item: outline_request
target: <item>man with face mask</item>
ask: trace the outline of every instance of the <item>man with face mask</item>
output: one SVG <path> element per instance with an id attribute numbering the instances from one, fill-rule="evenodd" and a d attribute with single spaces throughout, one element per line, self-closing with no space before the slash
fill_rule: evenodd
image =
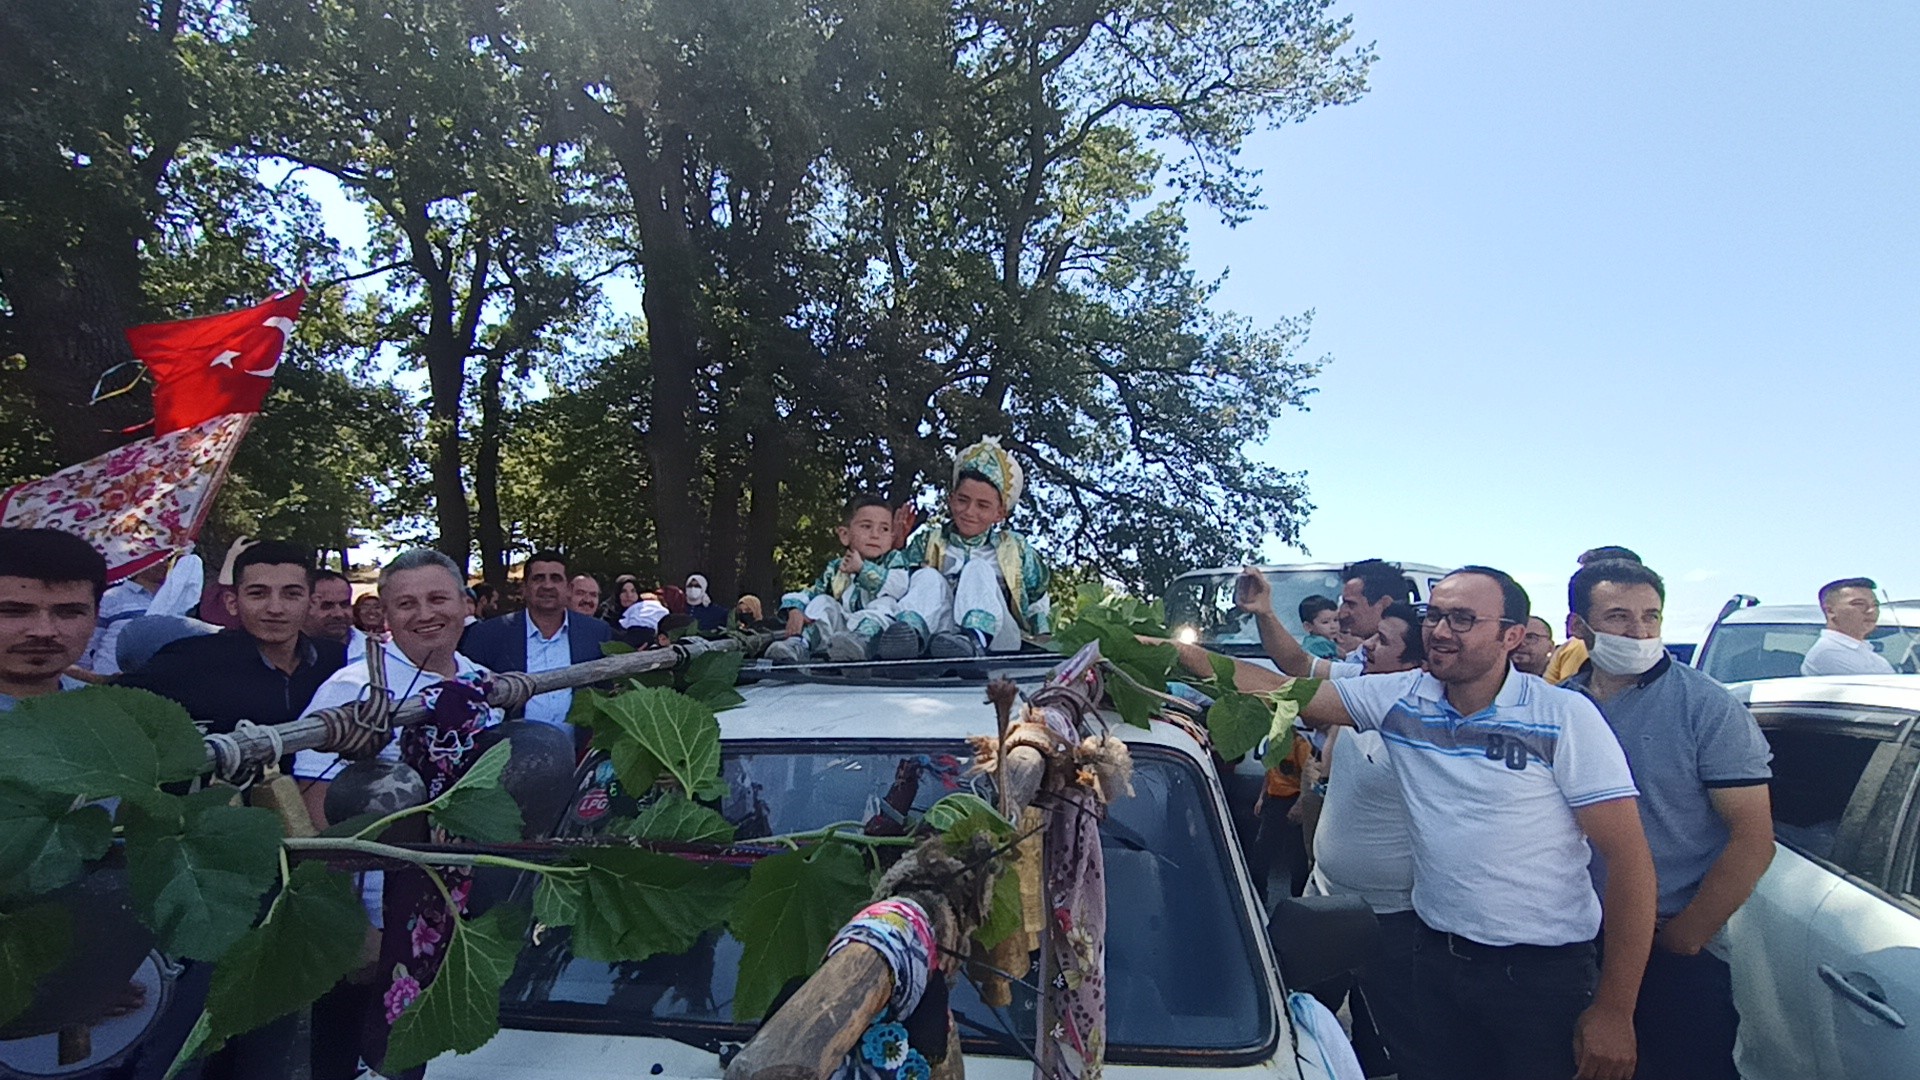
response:
<path id="1" fill-rule="evenodd" d="M 1589 662 L 1563 685 L 1592 699 L 1618 736 L 1641 794 L 1639 808 L 1655 864 L 1658 892 L 1656 934 L 1635 1010 L 1642 1077 L 1736 1078 L 1733 1053 L 1738 1024 L 1729 965 L 1711 950 L 1722 926 L 1747 897 L 1770 862 L 1774 849 L 1769 789 L 1771 750 L 1750 713 L 1716 681 L 1696 670 L 1673 662 L 1660 641 L 1664 588 L 1661 578 L 1639 562 L 1609 560 L 1585 564 L 1569 582 L 1569 604 L 1576 633 L 1589 652 Z M 1596 883 L 1605 886 L 1606 860 L 1596 857 L 1592 868 Z"/>

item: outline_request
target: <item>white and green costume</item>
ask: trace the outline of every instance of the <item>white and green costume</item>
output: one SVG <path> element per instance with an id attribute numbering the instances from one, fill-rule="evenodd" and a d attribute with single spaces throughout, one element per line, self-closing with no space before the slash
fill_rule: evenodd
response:
<path id="1" fill-rule="evenodd" d="M 810 588 L 783 595 L 780 610 L 801 610 L 808 621 L 803 633 L 810 649 L 823 650 L 827 639 L 847 629 L 866 637 L 875 637 L 893 622 L 909 589 L 909 575 L 899 560 L 899 552 L 890 552 L 876 560 L 864 560 L 859 573 L 849 574 L 841 571 L 841 556 L 831 559 Z"/>
<path id="2" fill-rule="evenodd" d="M 1000 522 L 975 538 L 960 537 L 947 517 L 925 522 L 909 539 L 898 560 L 903 566 L 914 567 L 905 597 L 901 601 L 899 618 L 913 626 L 923 638 L 957 629 L 977 631 L 987 639 L 990 651 L 1018 651 L 1023 633 L 1038 636 L 1050 633 L 1049 569 L 1027 539 Z M 965 470 L 981 473 L 999 490 L 1010 511 L 1023 492 L 1023 471 L 995 438 L 990 437 L 958 454 L 955 464 L 954 484 Z"/>

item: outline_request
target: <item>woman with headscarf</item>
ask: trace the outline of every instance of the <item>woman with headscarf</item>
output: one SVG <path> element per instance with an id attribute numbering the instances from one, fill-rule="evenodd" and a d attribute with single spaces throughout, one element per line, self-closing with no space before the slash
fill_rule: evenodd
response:
<path id="1" fill-rule="evenodd" d="M 621 574 L 616 577 L 612 589 L 612 596 L 606 607 L 607 619 L 617 630 L 621 629 L 621 619 L 625 612 L 641 600 L 641 592 L 634 574 Z"/>
<path id="2" fill-rule="evenodd" d="M 714 631 L 724 626 L 727 618 L 727 610 L 714 603 L 709 591 L 708 579 L 703 575 L 696 573 L 686 579 L 685 591 L 688 604 L 687 613 L 693 617 L 702 633 Z"/>

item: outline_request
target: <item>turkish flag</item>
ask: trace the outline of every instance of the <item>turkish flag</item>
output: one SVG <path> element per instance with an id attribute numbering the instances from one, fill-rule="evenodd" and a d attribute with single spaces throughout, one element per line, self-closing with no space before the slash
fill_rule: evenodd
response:
<path id="1" fill-rule="evenodd" d="M 161 435 L 194 426 L 219 415 L 260 412 L 305 297 L 305 288 L 275 296 L 255 307 L 213 316 L 131 327 L 125 333 L 133 353 L 153 375 L 154 434 Z"/>

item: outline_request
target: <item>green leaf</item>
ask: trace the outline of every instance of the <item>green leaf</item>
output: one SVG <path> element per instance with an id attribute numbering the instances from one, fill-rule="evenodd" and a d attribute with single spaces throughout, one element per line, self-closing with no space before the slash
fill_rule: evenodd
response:
<path id="1" fill-rule="evenodd" d="M 1208 711 L 1206 722 L 1216 752 L 1226 761 L 1235 761 L 1255 749 L 1271 730 L 1274 710 L 1267 700 L 1255 695 L 1233 692 L 1218 698 Z"/>
<path id="2" fill-rule="evenodd" d="M 815 970 L 833 936 L 868 901 L 871 891 L 862 854 L 846 843 L 827 842 L 806 850 L 769 857 L 756 862 L 728 924 L 743 947 L 732 1012 L 736 1022 L 761 1018 L 786 983 Z"/>
<path id="3" fill-rule="evenodd" d="M 102 806 L 90 805 L 72 809 L 72 796 L 37 794 L 9 785 L 0 785 L 0 893 L 19 891 L 35 895 L 53 890 L 79 877 L 87 862 L 103 857 L 112 841 L 112 818 Z"/>
<path id="4" fill-rule="evenodd" d="M 606 692 L 584 687 L 574 689 L 566 721 L 572 726 L 592 729 L 600 712 L 600 703 L 609 696 Z"/>
<path id="5" fill-rule="evenodd" d="M 500 786 L 502 774 L 511 757 L 511 742 L 501 741 L 488 749 L 450 788 L 428 806 L 433 823 L 455 835 L 482 842 L 505 842 L 521 839 L 524 824 L 518 805 L 510 794 Z"/>
<path id="6" fill-rule="evenodd" d="M 1209 651 L 1207 655 L 1213 674 L 1213 680 L 1216 688 L 1224 692 L 1231 692 L 1237 690 L 1236 677 L 1236 662 L 1233 657 L 1219 653 Z"/>
<path id="7" fill-rule="evenodd" d="M 66 955 L 71 929 L 71 919 L 64 909 L 52 904 L 45 904 L 10 913 L 0 911 L 0 1025 L 22 1014 L 32 1004 L 35 984 L 42 977 L 55 969 Z"/>
<path id="8" fill-rule="evenodd" d="M 616 823 L 608 830 L 609 834 L 634 837 L 642 840 L 687 843 L 728 844 L 736 838 L 736 828 L 716 811 L 691 801 L 679 793 L 673 792 L 664 795 L 646 807 L 633 819 Z"/>
<path id="9" fill-rule="evenodd" d="M 635 647 L 623 641 L 610 640 L 600 643 L 600 650 L 603 657 L 628 654 L 637 651 Z"/>
<path id="10" fill-rule="evenodd" d="M 289 884 L 274 901 L 265 920 L 245 934 L 218 963 L 212 978 L 204 1011 L 208 1021 L 204 1046 L 196 1053 L 211 1053 L 234 1037 L 315 1002 L 356 967 L 369 923 L 350 875 L 331 872 L 323 862 L 309 861 L 294 867 Z M 183 1048 L 181 1060 L 196 1056 Z"/>
<path id="11" fill-rule="evenodd" d="M 1295 729 L 1300 707 L 1299 703 L 1284 690 L 1268 696 L 1273 702 L 1267 748 L 1261 759 L 1263 763 L 1278 763 L 1285 760 L 1292 752 Z"/>
<path id="12" fill-rule="evenodd" d="M 958 851 L 965 846 L 974 834 L 985 833 L 994 839 L 997 845 L 1011 839 L 1014 829 L 991 805 L 977 795 L 965 792 L 957 792 L 943 797 L 928 808 L 924 816 L 927 826 L 942 834 L 943 841 L 950 850 Z"/>
<path id="13" fill-rule="evenodd" d="M 0 781 L 32 790 L 92 798 L 115 796 L 145 800 L 159 785 L 189 779 L 204 770 L 205 752 L 201 734 L 179 704 L 146 692 L 122 687 L 103 686 L 23 700 L 0 727 Z"/>
<path id="14" fill-rule="evenodd" d="M 996 878 L 986 918 L 975 931 L 973 938 L 989 950 L 1022 928 L 1022 900 L 1018 874 L 1010 867 Z"/>
<path id="15" fill-rule="evenodd" d="M 200 960 L 217 960 L 251 927 L 260 912 L 260 900 L 277 876 L 281 834 L 278 819 L 270 810 L 227 806 L 232 789 L 212 788 L 181 799 L 164 796 L 169 812 L 155 813 L 137 805 L 127 807 L 126 838 L 129 879 L 138 914 L 158 934 L 165 952 Z"/>
<path id="16" fill-rule="evenodd" d="M 412 1069 L 447 1051 L 470 1054 L 499 1032 L 500 991 L 510 976 L 526 935 L 528 914 L 522 907 L 499 907 L 471 920 L 456 920 L 445 958 L 434 979 L 400 1016 L 393 1026 L 381 1072 L 390 1076 Z"/>
<path id="17" fill-rule="evenodd" d="M 623 738 L 639 745 L 677 779 L 684 791 L 697 798 L 708 794 L 719 779 L 720 759 L 719 726 L 710 708 L 682 694 L 661 688 L 638 688 L 611 697 L 602 706 L 602 732 L 611 724 Z M 629 784 L 618 753 L 614 754 L 614 763 L 629 791 L 638 794 L 650 786 Z"/>
<path id="18" fill-rule="evenodd" d="M 605 962 L 643 960 L 656 954 L 677 954 L 690 949 L 703 933 L 724 923 L 746 882 L 737 868 L 720 864 L 704 864 L 638 849 L 582 848 L 572 851 L 573 864 L 586 868 L 584 874 L 544 874 L 535 895 L 535 912 L 541 924 L 572 928 L 571 951 L 580 958 Z"/>
<path id="19" fill-rule="evenodd" d="M 1121 680 L 1111 678 L 1106 685 L 1107 694 L 1124 721 L 1138 727 L 1147 728 L 1151 727 L 1151 719 L 1158 711 L 1160 704 L 1157 700 Z"/>
<path id="20" fill-rule="evenodd" d="M 744 704 L 745 698 L 734 688 L 745 657 L 744 653 L 739 651 L 701 653 L 693 657 L 686 666 L 685 675 L 686 686 L 683 692 L 706 705 L 716 713 Z"/>

